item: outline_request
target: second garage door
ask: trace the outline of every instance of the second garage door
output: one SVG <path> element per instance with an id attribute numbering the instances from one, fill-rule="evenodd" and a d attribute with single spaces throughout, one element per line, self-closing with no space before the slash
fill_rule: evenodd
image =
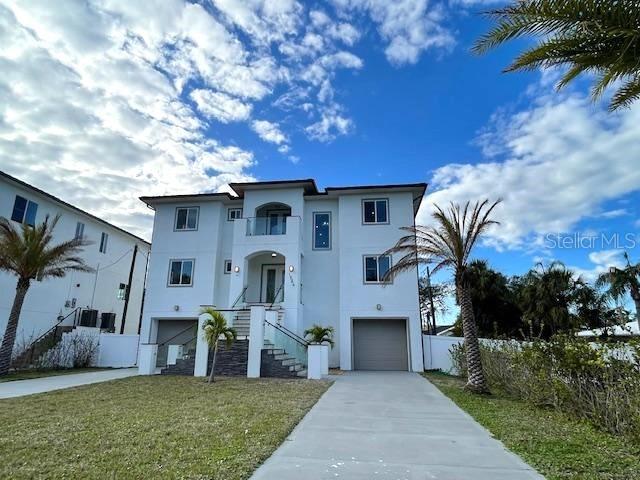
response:
<path id="1" fill-rule="evenodd" d="M 353 319 L 354 370 L 408 370 L 406 321 L 402 319 Z"/>

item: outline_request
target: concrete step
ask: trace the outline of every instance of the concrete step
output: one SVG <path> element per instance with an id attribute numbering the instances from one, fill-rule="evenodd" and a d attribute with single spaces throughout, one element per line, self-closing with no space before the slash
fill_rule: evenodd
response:
<path id="1" fill-rule="evenodd" d="M 308 370 L 304 369 L 299 371 L 296 373 L 296 376 L 303 378 L 306 378 L 307 376 L 307 371 Z"/>

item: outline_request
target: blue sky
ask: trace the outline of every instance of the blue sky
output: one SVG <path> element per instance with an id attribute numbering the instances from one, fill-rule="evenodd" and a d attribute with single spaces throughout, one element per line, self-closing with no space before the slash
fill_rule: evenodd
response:
<path id="1" fill-rule="evenodd" d="M 331 0 L 324 2 L 299 2 L 295 0 L 223 0 L 139 2 L 108 0 L 27 3 L 14 0 L 0 0 L 0 166 L 3 170 L 148 238 L 152 217 L 137 196 L 224 190 L 229 181 L 315 178 L 320 186 L 428 181 L 430 189 L 417 219 L 428 223 L 430 204 L 501 197 L 504 201 L 495 214 L 502 224 L 489 233 L 476 254 L 507 274 L 521 274 L 539 261 L 561 260 L 588 279 L 622 261 L 620 246 L 627 246 L 636 260 L 640 255 L 640 208 L 640 107 L 612 114 L 606 113 L 606 100 L 593 104 L 588 97 L 589 77 L 559 93 L 553 88 L 559 72 L 500 73 L 529 40 L 520 40 L 481 57 L 470 54 L 470 46 L 490 25 L 477 12 L 502 3 L 483 0 Z M 578 235 L 587 238 L 579 248 L 570 244 Z M 559 234 L 569 248 L 555 248 Z"/>

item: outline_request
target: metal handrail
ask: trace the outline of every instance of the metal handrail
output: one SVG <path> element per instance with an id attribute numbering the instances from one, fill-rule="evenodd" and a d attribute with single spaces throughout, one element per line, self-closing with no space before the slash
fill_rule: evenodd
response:
<path id="1" fill-rule="evenodd" d="M 232 303 L 231 309 L 235 309 L 234 308 L 242 298 L 244 303 L 244 296 L 248 288 L 248 286 L 245 286 L 233 304 Z"/>
<path id="2" fill-rule="evenodd" d="M 37 338 L 26 348 L 24 350 L 25 354 L 29 350 L 30 361 L 33 362 L 33 357 L 35 349 L 36 344 L 41 340 L 57 329 L 60 325 L 63 322 L 67 319 L 72 315 L 77 315 L 77 312 L 81 310 L 81 307 L 76 307 L 70 312 L 65 316 L 61 318 L 58 322 L 44 333 Z M 75 318 L 74 320 L 74 327 L 75 325 Z"/>
<path id="3" fill-rule="evenodd" d="M 283 288 L 284 286 L 284 282 L 283 282 L 278 289 L 274 295 L 274 299 L 268 308 L 271 309 L 272 309 L 274 304 L 276 303 L 276 299 L 277 299 L 280 292 Z"/>
<path id="4" fill-rule="evenodd" d="M 302 345 L 306 348 L 310 344 L 306 340 L 289 330 L 285 327 L 281 325 L 272 323 L 265 319 L 264 322 L 269 325 L 277 329 L 298 343 Z"/>
<path id="5" fill-rule="evenodd" d="M 160 347 L 161 347 L 165 345 L 169 342 L 183 333 L 191 329 L 193 329 L 194 326 L 192 325 L 179 332 L 175 335 L 157 346 Z"/>

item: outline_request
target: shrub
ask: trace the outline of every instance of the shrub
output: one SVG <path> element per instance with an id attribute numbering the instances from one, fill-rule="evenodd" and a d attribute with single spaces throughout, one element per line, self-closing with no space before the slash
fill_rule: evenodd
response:
<path id="1" fill-rule="evenodd" d="M 35 368 L 42 369 L 81 368 L 90 367 L 98 350 L 98 337 L 95 335 L 81 333 L 64 335 L 60 342 L 37 359 Z"/>
<path id="2" fill-rule="evenodd" d="M 567 412 L 577 418 L 588 419 L 600 428 L 615 434 L 630 434 L 640 438 L 640 343 L 629 343 L 625 344 L 600 342 L 594 343 L 570 336 L 562 335 L 553 337 L 550 341 L 537 341 L 525 343 L 509 342 L 484 342 L 481 348 L 482 362 L 491 388 L 500 390 L 511 396 L 542 407 L 549 407 Z M 463 346 L 451 348 L 451 354 L 455 367 L 461 372 L 465 371 Z"/>

